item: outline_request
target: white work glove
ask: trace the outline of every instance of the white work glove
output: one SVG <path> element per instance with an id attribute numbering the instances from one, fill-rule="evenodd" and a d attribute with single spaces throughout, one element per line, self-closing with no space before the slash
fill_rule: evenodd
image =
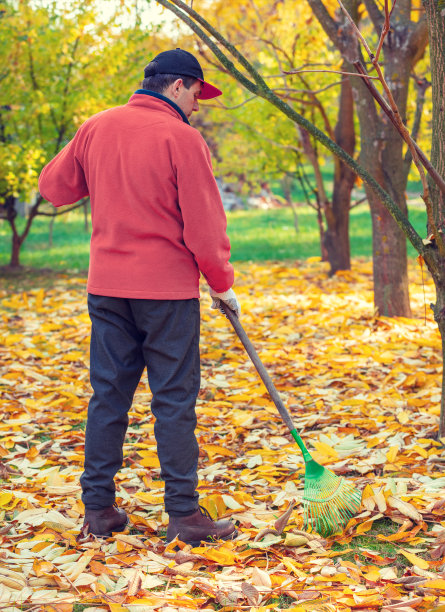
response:
<path id="1" fill-rule="evenodd" d="M 241 311 L 240 304 L 233 289 L 230 289 L 222 293 L 218 293 L 214 291 L 210 286 L 209 289 L 209 293 L 212 298 L 212 302 L 211 309 L 219 309 L 224 315 L 225 313 L 220 305 L 220 301 L 222 301 L 229 306 L 230 309 L 235 312 L 235 313 L 240 318 Z"/>

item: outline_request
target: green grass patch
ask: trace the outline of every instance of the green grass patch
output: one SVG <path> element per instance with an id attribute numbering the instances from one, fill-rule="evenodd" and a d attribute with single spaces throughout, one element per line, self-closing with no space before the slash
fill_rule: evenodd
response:
<path id="1" fill-rule="evenodd" d="M 314 209 L 308 206 L 300 206 L 297 211 L 298 217 L 298 233 L 295 228 L 292 211 L 289 207 L 267 210 L 241 210 L 227 213 L 229 234 L 232 247 L 231 261 L 298 260 L 320 255 L 320 236 Z M 87 271 L 88 266 L 90 233 L 85 228 L 83 213 L 76 211 L 59 217 L 54 224 L 54 233 L 53 246 L 49 248 L 49 221 L 45 218 L 37 218 L 34 223 L 31 232 L 22 249 L 21 256 L 21 265 L 29 267 L 62 271 L 67 270 L 74 273 Z M 350 217 L 351 257 L 372 257 L 372 236 L 371 219 L 368 206 L 364 204 L 352 209 Z M 9 263 L 11 240 L 9 226 L 3 221 L 0 225 L 0 267 Z M 426 214 L 420 207 L 416 206 L 410 208 L 410 221 L 421 236 L 425 236 Z M 408 255 L 415 258 L 416 252 L 408 243 Z"/>
<path id="2" fill-rule="evenodd" d="M 337 551 L 348 550 L 352 548 L 355 549 L 346 553 L 338 557 L 339 560 L 349 561 L 355 563 L 357 556 L 362 564 L 375 565 L 374 561 L 369 557 L 363 554 L 363 549 L 366 549 L 384 558 L 395 558 L 395 561 L 388 562 L 388 566 L 395 567 L 398 571 L 400 575 L 406 567 L 410 565 L 409 561 L 400 553 L 400 546 L 391 542 L 383 541 L 376 538 L 379 534 L 387 536 L 397 532 L 400 526 L 387 518 L 383 518 L 374 522 L 371 530 L 365 534 L 353 538 L 350 544 L 345 544 L 333 543 L 332 550 Z M 421 558 L 422 554 L 418 553 Z"/>

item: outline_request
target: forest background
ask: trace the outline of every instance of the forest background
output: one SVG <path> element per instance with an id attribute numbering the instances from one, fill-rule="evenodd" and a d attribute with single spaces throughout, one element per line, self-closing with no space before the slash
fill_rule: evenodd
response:
<path id="1" fill-rule="evenodd" d="M 19 3 L 17 11 L 5 12 L 2 21 L 2 91 L 1 132 L 2 254 L 6 264 L 8 251 L 12 267 L 19 264 L 20 252 L 36 217 L 43 217 L 48 225 L 48 243 L 53 239 L 54 219 L 47 216 L 55 213 L 36 192 L 36 179 L 41 168 L 65 143 L 88 116 L 112 105 L 124 103 L 140 81 L 142 67 L 158 52 L 174 43 L 199 54 L 208 78 L 217 80 L 224 92 L 223 98 L 202 105 L 193 122 L 203 133 L 212 150 L 215 172 L 231 191 L 245 199 L 268 184 L 293 213 L 291 222 L 277 224 L 293 227 L 298 224 L 298 212 L 294 205 L 309 205 L 314 211 L 314 226 L 320 237 L 320 253 L 323 259 L 331 259 L 331 271 L 350 268 L 348 210 L 366 199 L 360 180 L 350 175 L 347 191 L 340 194 L 344 209 L 342 227 L 337 229 L 337 262 L 329 251 L 329 232 L 333 232 L 329 204 L 335 208 L 337 163 L 331 154 L 263 99 L 251 95 L 231 78 L 203 45 L 167 13 L 156 18 L 169 22 L 167 29 L 152 24 L 153 2 L 148 12 L 142 4 L 115 6 L 109 1 L 98 4 L 83 3 L 75 10 L 45 3 Z M 343 60 L 334 47 L 326 43 L 326 37 L 308 5 L 277 2 L 238 4 L 244 19 L 236 23 L 229 5 L 212 2 L 208 7 L 221 31 L 227 30 L 243 52 L 255 55 L 255 66 L 275 85 L 273 89 L 329 134 L 347 128 L 349 140 L 358 140 L 359 123 L 351 101 L 348 115 L 339 105 L 341 90 L 349 84 L 348 78 L 339 74 Z M 431 98 L 428 50 L 424 48 L 409 74 L 406 84 L 407 92 L 406 123 L 413 127 L 422 147 L 428 152 L 431 133 Z M 404 151 L 403 170 L 406 176 L 402 191 L 417 205 L 421 191 L 419 177 L 410 167 L 409 155 Z M 364 12 L 365 35 L 376 36 Z M 413 20 L 417 19 L 421 12 L 419 4 L 412 7 Z M 415 221 L 420 232 L 427 218 L 418 216 Z M 37 250 L 46 244 L 40 236 L 34 243 Z M 283 252 L 271 251 L 270 258 L 283 257 Z M 285 76 L 284 71 L 298 70 L 297 74 Z M 359 157 L 359 147 L 354 144 L 354 156 Z M 305 256 L 304 250 L 297 250 L 296 256 Z M 367 222 L 364 214 L 359 224 Z"/>
<path id="2" fill-rule="evenodd" d="M 445 602 L 444 435 L 442 368 L 445 273 L 442 234 L 445 207 L 441 181 L 427 183 L 413 166 L 413 153 L 394 127 L 387 107 L 378 106 L 356 71 L 362 68 L 375 78 L 379 67 L 359 49 L 359 37 L 336 2 L 279 0 L 200 1 L 161 0 L 168 8 L 154 19 L 152 10 L 158 3 L 84 1 L 75 5 L 24 0 L 0 2 L 0 71 L 1 319 L 1 389 L 6 413 L 2 425 L 0 515 L 5 524 L 1 536 L 0 592 L 1 603 L 57 604 L 60 610 L 80 610 L 91 604 L 110 610 L 174 607 L 210 609 L 264 606 L 316 610 L 440 610 Z M 75 540 L 83 513 L 79 492 L 85 412 L 90 392 L 87 378 L 89 326 L 84 297 L 89 228 L 88 201 L 75 204 L 70 212 L 56 211 L 36 192 L 39 172 L 91 114 L 126 101 L 139 84 L 144 66 L 160 51 L 177 45 L 198 54 L 207 78 L 224 90 L 223 98 L 204 104 L 192 120 L 211 146 L 216 174 L 245 202 L 268 184 L 273 191 L 274 207 L 227 211 L 244 323 L 318 461 L 353 480 L 363 492 L 363 506 L 342 533 L 327 541 L 301 531 L 301 485 L 304 467 L 225 320 L 214 315 L 202 299 L 203 386 L 198 400 L 201 499 L 213 516 L 231 516 L 239 523 L 240 541 L 178 555 L 164 548 L 162 535 L 166 525 L 147 384 L 141 382 L 130 417 L 125 463 L 118 482 L 119 502 L 131 515 L 131 533 L 100 545 Z M 352 1 L 343 3 L 372 49 L 382 48 L 379 60 L 386 82 L 373 81 L 383 97 L 392 91 L 403 123 L 444 180 L 442 107 L 444 55 L 437 52 L 443 35 L 443 1 L 398 0 L 397 4 Z M 209 21 L 217 51 L 232 54 L 233 66 L 184 21 L 184 17 L 207 31 Z M 381 38 L 391 8 L 391 26 Z"/>

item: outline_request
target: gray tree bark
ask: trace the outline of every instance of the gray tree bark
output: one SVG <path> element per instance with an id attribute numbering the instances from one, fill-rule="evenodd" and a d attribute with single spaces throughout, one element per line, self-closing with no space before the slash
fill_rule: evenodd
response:
<path id="1" fill-rule="evenodd" d="M 374 101 L 361 79 L 350 77 L 360 126 L 361 151 L 360 163 L 392 197 L 403 213 L 407 213 L 405 194 L 406 188 L 406 175 L 404 171 L 403 144 L 400 136 L 384 113 L 377 110 Z M 407 253 L 405 236 L 375 192 L 365 185 L 365 189 L 370 206 L 373 232 L 374 301 L 376 309 L 382 316 L 410 316 L 411 312 L 408 292 Z M 425 19 L 415 24 L 410 21 L 410 0 L 400 0 L 393 15 L 392 31 L 385 40 L 383 48 L 385 56 L 385 75 L 403 118 L 406 114 L 410 72 L 424 51 L 427 43 L 427 33 Z M 335 20 L 330 16 L 321 0 L 307 0 L 322 27 L 344 58 L 349 73 L 354 71 L 352 63 L 362 56 L 353 30 L 343 15 L 339 15 Z M 366 7 L 375 28 L 379 34 L 384 22 L 384 16 L 373 0 L 365 0 Z M 355 20 L 360 0 L 348 0 L 344 4 Z"/>
<path id="2" fill-rule="evenodd" d="M 430 44 L 432 99 L 433 105 L 431 161 L 441 176 L 445 178 L 445 7 L 440 0 L 423 0 L 427 19 Z M 445 254 L 442 248 L 438 248 L 433 240 L 433 263 L 425 258 L 426 263 L 433 277 L 436 289 L 436 303 L 432 306 L 435 318 L 441 335 L 443 363 L 445 363 Z M 445 238 L 445 193 L 428 177 L 434 222 L 441 239 Z M 445 437 L 445 371 L 442 375 L 442 385 L 441 408 L 439 428 L 439 438 Z"/>

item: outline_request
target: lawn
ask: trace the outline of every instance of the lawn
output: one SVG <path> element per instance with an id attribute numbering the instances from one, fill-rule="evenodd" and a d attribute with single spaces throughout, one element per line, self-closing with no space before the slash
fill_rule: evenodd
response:
<path id="1" fill-rule="evenodd" d="M 130 612 L 178 610 L 309 610 L 329 612 L 359 610 L 437 612 L 445 606 L 444 447 L 435 440 L 440 406 L 442 364 L 439 334 L 431 312 L 424 319 L 424 304 L 434 300 L 434 285 L 429 277 L 422 289 L 420 267 L 410 260 L 409 273 L 413 318 L 378 318 L 373 312 L 371 262 L 356 258 L 351 272 L 328 278 L 327 265 L 317 261 L 238 263 L 239 295 L 243 307 L 242 324 L 257 349 L 315 460 L 363 490 L 363 506 L 341 532 L 324 539 L 302 530 L 304 461 L 226 319 L 201 300 L 201 348 L 202 382 L 197 404 L 200 502 L 215 517 L 229 517 L 237 523 L 238 539 L 180 551 L 165 547 L 164 539 L 168 518 L 163 509 L 163 491 L 150 406 L 151 394 L 145 375 L 136 391 L 124 446 L 124 464 L 116 479 L 118 502 L 131 516 L 128 532 L 95 543 L 78 537 L 83 518 L 79 481 L 83 466 L 83 445 L 86 411 L 91 392 L 88 374 L 89 325 L 83 275 L 52 273 L 53 282 L 42 287 L 34 273 L 32 289 L 17 288 L 0 278 L 0 386 L 3 396 L 0 514 L 3 534 L 0 544 L 0 593 L 3 608 L 81 612 L 86 608 Z"/>
<path id="2" fill-rule="evenodd" d="M 299 231 L 295 230 L 293 214 L 291 209 L 287 207 L 268 210 L 242 210 L 227 213 L 228 231 L 232 246 L 232 261 L 300 260 L 320 255 L 320 243 L 315 211 L 308 206 L 300 206 L 297 211 Z M 49 248 L 49 219 L 38 217 L 22 250 L 21 261 L 23 265 L 39 268 L 68 269 L 75 271 L 85 270 L 88 266 L 89 232 L 85 228 L 83 213 L 76 211 L 62 216 L 55 221 L 53 246 Z M 372 257 L 372 238 L 371 221 L 368 206 L 364 204 L 351 210 L 350 227 L 351 253 L 353 257 Z M 10 254 L 10 235 L 9 226 L 3 222 L 0 226 L 0 265 L 8 265 Z M 427 218 L 423 209 L 416 205 L 410 208 L 410 219 L 416 230 L 424 237 Z M 409 256 L 413 257 L 417 254 L 409 244 Z"/>

